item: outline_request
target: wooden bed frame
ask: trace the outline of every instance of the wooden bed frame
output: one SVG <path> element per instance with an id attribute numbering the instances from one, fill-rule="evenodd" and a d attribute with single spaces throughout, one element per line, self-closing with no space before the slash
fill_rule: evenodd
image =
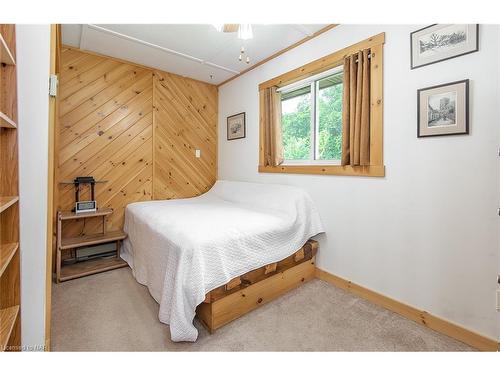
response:
<path id="1" fill-rule="evenodd" d="M 315 277 L 315 258 L 318 248 L 318 242 L 310 239 L 305 245 L 292 255 L 278 262 L 270 264 L 249 272 L 232 280 L 226 284 L 213 290 L 206 294 L 205 301 L 196 308 L 196 316 L 211 334 L 220 327 L 269 302 Z"/>

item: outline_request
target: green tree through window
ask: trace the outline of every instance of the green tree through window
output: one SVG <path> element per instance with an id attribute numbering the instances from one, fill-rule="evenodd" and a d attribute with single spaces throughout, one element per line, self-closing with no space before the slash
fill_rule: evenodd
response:
<path id="1" fill-rule="evenodd" d="M 282 124 L 284 155 L 286 160 L 340 160 L 342 145 L 342 72 L 340 72 L 297 89 L 282 94 Z M 316 107 L 316 120 L 312 122 L 311 113 Z M 311 87 L 315 88 L 316 94 L 311 96 Z M 316 141 L 316 146 L 313 151 L 312 138 Z M 317 103 L 312 103 L 315 95 Z M 311 131 L 315 132 L 311 138 Z"/>
<path id="2" fill-rule="evenodd" d="M 284 152 L 284 158 L 287 160 L 306 160 L 310 158 L 311 148 L 311 97 L 310 92 L 299 96 L 284 100 L 282 103 L 282 125 Z"/>
<path id="3" fill-rule="evenodd" d="M 332 86 L 319 90 L 318 103 L 319 101 L 319 121 L 318 128 L 319 136 L 318 159 L 323 160 L 341 160 L 342 140 L 342 84 L 337 84 Z"/>

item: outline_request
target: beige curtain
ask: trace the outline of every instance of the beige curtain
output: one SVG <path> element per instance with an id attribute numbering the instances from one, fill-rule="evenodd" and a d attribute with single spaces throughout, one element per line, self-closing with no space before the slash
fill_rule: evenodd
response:
<path id="1" fill-rule="evenodd" d="M 264 90 L 264 107 L 263 112 L 264 132 L 264 166 L 277 166 L 283 163 L 284 157 L 282 139 L 281 116 L 281 94 L 276 91 L 277 87 L 271 87 Z"/>
<path id="2" fill-rule="evenodd" d="M 344 58 L 343 105 L 342 154 L 341 165 L 365 166 L 370 164 L 370 67 L 369 50 L 364 50 Z"/>

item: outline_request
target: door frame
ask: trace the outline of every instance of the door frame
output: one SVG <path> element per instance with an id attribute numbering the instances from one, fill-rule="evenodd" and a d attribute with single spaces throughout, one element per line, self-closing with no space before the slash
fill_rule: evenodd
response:
<path id="1" fill-rule="evenodd" d="M 49 96 L 48 157 L 48 182 L 47 205 L 47 222 L 46 255 L 46 282 L 45 315 L 45 351 L 50 351 L 51 339 L 51 313 L 52 291 L 53 267 L 53 252 L 55 241 L 54 225 L 55 221 L 55 209 L 54 205 L 57 189 L 55 189 L 56 173 L 56 155 L 55 151 L 58 115 L 57 96 Z M 60 71 L 61 31 L 61 24 L 51 24 L 50 41 L 50 69 L 49 74 L 58 76 Z"/>

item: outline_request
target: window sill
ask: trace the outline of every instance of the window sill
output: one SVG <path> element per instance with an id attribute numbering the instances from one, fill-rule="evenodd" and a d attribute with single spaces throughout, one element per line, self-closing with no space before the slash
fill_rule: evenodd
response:
<path id="1" fill-rule="evenodd" d="M 281 165 L 276 167 L 264 166 L 259 166 L 257 170 L 261 173 L 278 173 L 301 174 L 331 175 L 352 176 L 379 177 L 385 177 L 385 166 L 381 165 L 381 166 L 376 165 L 370 166 L 354 166 L 326 165 Z"/>

